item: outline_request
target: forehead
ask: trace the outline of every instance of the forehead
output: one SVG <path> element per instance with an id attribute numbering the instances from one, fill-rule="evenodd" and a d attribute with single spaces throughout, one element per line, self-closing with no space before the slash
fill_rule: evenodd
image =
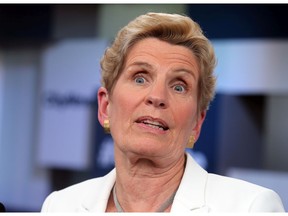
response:
<path id="1" fill-rule="evenodd" d="M 184 46 L 171 44 L 167 42 L 160 40 L 156 38 L 147 38 L 142 40 L 141 40 L 134 44 L 130 49 L 127 54 L 124 65 L 128 66 L 129 64 L 133 64 L 133 62 L 141 60 L 142 61 L 148 60 L 162 61 L 166 64 L 172 63 L 172 62 L 184 65 L 184 66 L 193 68 L 194 70 L 198 71 L 198 63 L 196 58 L 192 51 L 188 48 Z"/>

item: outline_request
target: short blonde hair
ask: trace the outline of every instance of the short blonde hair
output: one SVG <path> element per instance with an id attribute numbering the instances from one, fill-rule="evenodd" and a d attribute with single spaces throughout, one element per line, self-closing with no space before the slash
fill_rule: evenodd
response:
<path id="1" fill-rule="evenodd" d="M 198 86 L 198 111 L 204 111 L 208 109 L 209 105 L 213 98 L 215 93 L 215 77 L 213 73 L 216 63 L 214 50 L 209 40 L 204 35 L 199 25 L 190 18 L 186 16 L 177 14 L 155 13 L 148 13 L 138 17 L 129 23 L 119 31 L 114 41 L 111 46 L 107 48 L 101 61 L 102 77 L 102 84 L 110 94 L 111 93 L 116 82 L 121 74 L 126 55 L 131 47 L 140 40 L 151 37 L 156 38 L 169 43 L 186 47 L 191 50 L 197 59 L 200 75 Z"/>

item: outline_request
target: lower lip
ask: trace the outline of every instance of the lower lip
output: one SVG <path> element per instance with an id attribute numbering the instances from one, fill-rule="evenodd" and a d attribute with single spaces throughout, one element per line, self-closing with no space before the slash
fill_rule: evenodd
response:
<path id="1" fill-rule="evenodd" d="M 156 128 L 153 127 L 143 123 L 136 123 L 138 126 L 146 131 L 157 134 L 165 134 L 166 132 L 167 131 Z"/>

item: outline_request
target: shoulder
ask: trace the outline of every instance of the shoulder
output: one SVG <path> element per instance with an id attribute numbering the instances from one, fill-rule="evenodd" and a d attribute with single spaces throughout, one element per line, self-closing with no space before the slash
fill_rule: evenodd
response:
<path id="1" fill-rule="evenodd" d="M 236 190 L 240 190 L 244 188 L 244 189 L 249 191 L 252 192 L 256 192 L 267 189 L 265 188 L 252 183 L 238 179 L 224 176 L 211 173 L 209 173 L 208 176 L 207 187 L 216 189 L 217 191 L 217 188 L 222 188 L 222 190 L 225 188 L 229 189 L 233 188 Z M 230 190 L 226 191 L 229 192 L 229 191 Z"/>
<path id="2" fill-rule="evenodd" d="M 281 212 L 284 211 L 283 205 L 279 196 L 273 190 L 245 181 L 238 179 L 215 174 L 209 173 L 197 164 L 191 156 L 187 154 L 187 162 L 181 185 L 181 202 L 188 206 L 192 207 L 191 201 L 200 203 L 198 207 L 201 205 L 213 212 L 272 212 L 277 211 Z M 187 193 L 187 191 L 191 191 L 191 193 Z"/>
<path id="3" fill-rule="evenodd" d="M 92 202 L 100 202 L 103 200 L 108 199 L 111 189 L 115 181 L 114 176 L 115 175 L 114 170 L 107 175 L 102 177 L 90 179 L 74 185 L 68 187 L 61 190 L 52 192 L 45 200 L 42 207 L 42 212 L 53 211 L 85 211 L 85 208 L 87 208 L 87 212 Z"/>
<path id="4" fill-rule="evenodd" d="M 53 192 L 54 194 L 57 193 L 57 196 L 62 197 L 69 197 L 75 195 L 76 193 L 78 197 L 80 197 L 83 195 L 83 196 L 91 191 L 94 191 L 95 189 L 99 189 L 97 188 L 102 185 L 101 182 L 103 182 L 103 177 L 98 177 L 100 178 L 95 178 L 84 181 L 67 187 L 63 189 L 56 191 Z"/>
<path id="5" fill-rule="evenodd" d="M 236 211 L 242 211 L 255 212 L 260 211 L 264 212 L 283 211 L 283 206 L 280 197 L 273 190 L 242 180 L 224 176 L 209 173 L 207 179 L 206 192 L 207 201 L 211 204 L 227 210 Z"/>

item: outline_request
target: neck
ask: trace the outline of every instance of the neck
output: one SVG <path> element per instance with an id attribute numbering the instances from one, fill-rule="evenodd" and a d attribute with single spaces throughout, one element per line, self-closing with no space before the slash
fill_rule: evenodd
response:
<path id="1" fill-rule="evenodd" d="M 124 158 L 115 157 L 116 168 L 117 172 L 116 182 L 115 186 L 116 190 L 117 199 L 122 208 L 126 211 L 139 212 L 153 212 L 158 210 L 169 197 L 173 197 L 173 194 L 177 189 L 180 183 L 184 170 L 185 156 L 182 157 L 174 161 L 174 163 L 166 163 L 168 166 L 163 166 L 159 165 L 158 161 L 140 157 L 131 159 L 123 157 Z"/>

